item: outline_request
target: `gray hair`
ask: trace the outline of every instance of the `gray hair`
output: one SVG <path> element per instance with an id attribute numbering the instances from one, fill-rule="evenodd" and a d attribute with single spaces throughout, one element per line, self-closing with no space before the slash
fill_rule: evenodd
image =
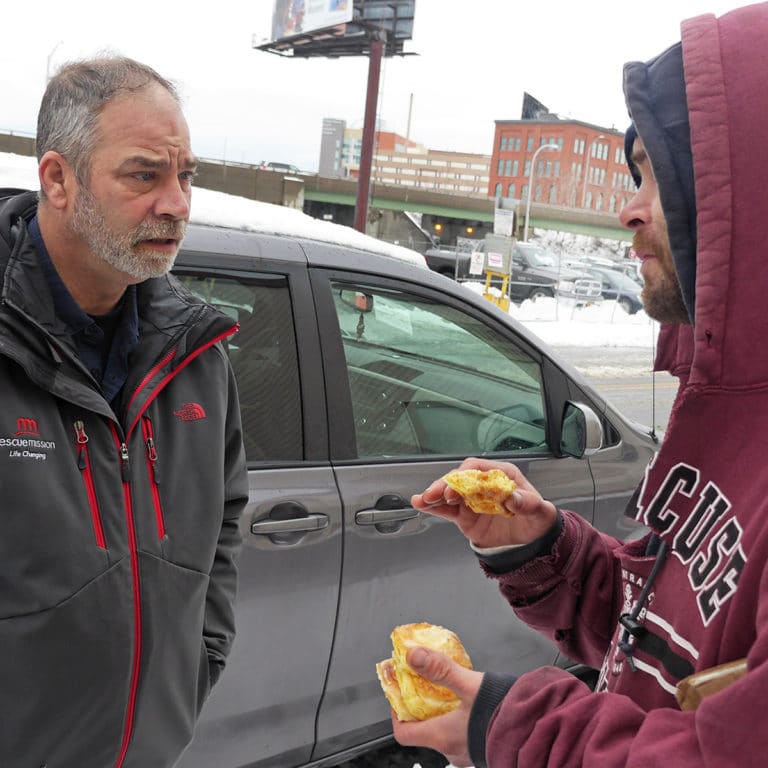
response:
<path id="1" fill-rule="evenodd" d="M 98 119 L 103 108 L 115 98 L 138 92 L 154 83 L 164 87 L 179 104 L 180 98 L 175 86 L 151 68 L 127 57 L 106 55 L 97 58 L 67 63 L 61 67 L 48 84 L 42 99 L 38 115 L 36 150 L 38 162 L 47 151 L 59 152 L 72 166 L 79 183 L 87 185 L 89 180 L 91 155 L 100 138 Z"/>

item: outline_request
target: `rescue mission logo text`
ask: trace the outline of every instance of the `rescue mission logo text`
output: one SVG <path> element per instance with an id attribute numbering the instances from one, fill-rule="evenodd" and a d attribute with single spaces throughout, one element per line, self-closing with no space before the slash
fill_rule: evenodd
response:
<path id="1" fill-rule="evenodd" d="M 48 451 L 56 449 L 56 442 L 42 439 L 39 430 L 36 420 L 29 418 L 18 418 L 16 433 L 7 437 L 0 437 L 0 449 L 9 448 L 8 457 L 14 459 L 21 459 L 37 461 L 46 461 Z"/>

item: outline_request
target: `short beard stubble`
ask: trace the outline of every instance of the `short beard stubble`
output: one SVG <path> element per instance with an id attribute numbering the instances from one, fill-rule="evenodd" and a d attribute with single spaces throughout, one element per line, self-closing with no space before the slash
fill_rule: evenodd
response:
<path id="1" fill-rule="evenodd" d="M 139 242 L 150 239 L 176 239 L 179 243 L 186 231 L 186 222 L 182 220 L 168 221 L 144 221 L 134 228 L 121 232 L 111 227 L 103 208 L 87 187 L 81 184 L 74 204 L 71 224 L 72 230 L 84 240 L 93 254 L 113 267 L 139 281 L 160 277 L 168 273 L 174 264 L 178 249 L 172 253 L 161 253 L 153 249 L 137 247 Z"/>

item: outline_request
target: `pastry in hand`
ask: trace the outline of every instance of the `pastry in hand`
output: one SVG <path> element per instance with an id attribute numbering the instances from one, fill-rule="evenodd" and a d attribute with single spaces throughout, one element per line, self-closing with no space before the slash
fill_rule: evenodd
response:
<path id="1" fill-rule="evenodd" d="M 377 663 L 376 671 L 383 690 L 399 721 L 423 720 L 452 711 L 459 706 L 460 700 L 450 689 L 433 683 L 411 669 L 405 660 L 408 648 L 420 646 L 440 651 L 466 668 L 472 669 L 471 661 L 461 642 L 455 633 L 443 627 L 426 623 L 414 623 L 398 626 L 392 631 L 393 657 Z"/>
<path id="2" fill-rule="evenodd" d="M 509 511 L 504 505 L 504 501 L 509 497 L 516 488 L 516 483 L 512 480 L 500 469 L 483 470 L 471 469 L 453 471 L 443 477 L 446 483 L 461 496 L 469 508 L 476 513 L 483 514 L 514 516 L 514 512 Z"/>

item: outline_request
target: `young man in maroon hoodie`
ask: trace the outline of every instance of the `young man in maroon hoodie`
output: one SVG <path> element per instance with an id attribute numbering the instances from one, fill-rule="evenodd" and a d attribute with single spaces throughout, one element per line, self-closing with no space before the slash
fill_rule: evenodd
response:
<path id="1" fill-rule="evenodd" d="M 768 765 L 768 731 L 761 703 L 768 686 L 768 382 L 768 357 L 759 348 L 768 335 L 766 248 L 764 125 L 768 107 L 768 2 L 735 10 L 718 19 L 708 14 L 682 23 L 682 41 L 648 62 L 625 65 L 624 88 L 632 123 L 626 138 L 626 155 L 639 190 L 620 215 L 643 265 L 645 308 L 663 323 L 661 358 L 682 380 L 662 446 L 647 471 L 631 515 L 651 531 L 643 540 L 625 543 L 599 533 L 582 518 L 543 499 L 513 465 L 470 458 L 462 467 L 502 467 L 519 485 L 508 505 L 515 517 L 474 515 L 440 479 L 413 499 L 414 506 L 454 521 L 476 550 L 482 566 L 520 618 L 552 639 L 566 656 L 602 670 L 595 691 L 565 671 L 550 666 L 514 678 L 465 670 L 436 652 L 412 649 L 408 660 L 418 671 L 458 692 L 462 703 L 455 712 L 420 723 L 394 723 L 395 737 L 405 745 L 425 745 L 441 751 L 456 765 L 532 768 L 753 767 Z M 747 673 L 687 711 L 676 701 L 677 684 L 688 675 L 745 658 Z"/>

